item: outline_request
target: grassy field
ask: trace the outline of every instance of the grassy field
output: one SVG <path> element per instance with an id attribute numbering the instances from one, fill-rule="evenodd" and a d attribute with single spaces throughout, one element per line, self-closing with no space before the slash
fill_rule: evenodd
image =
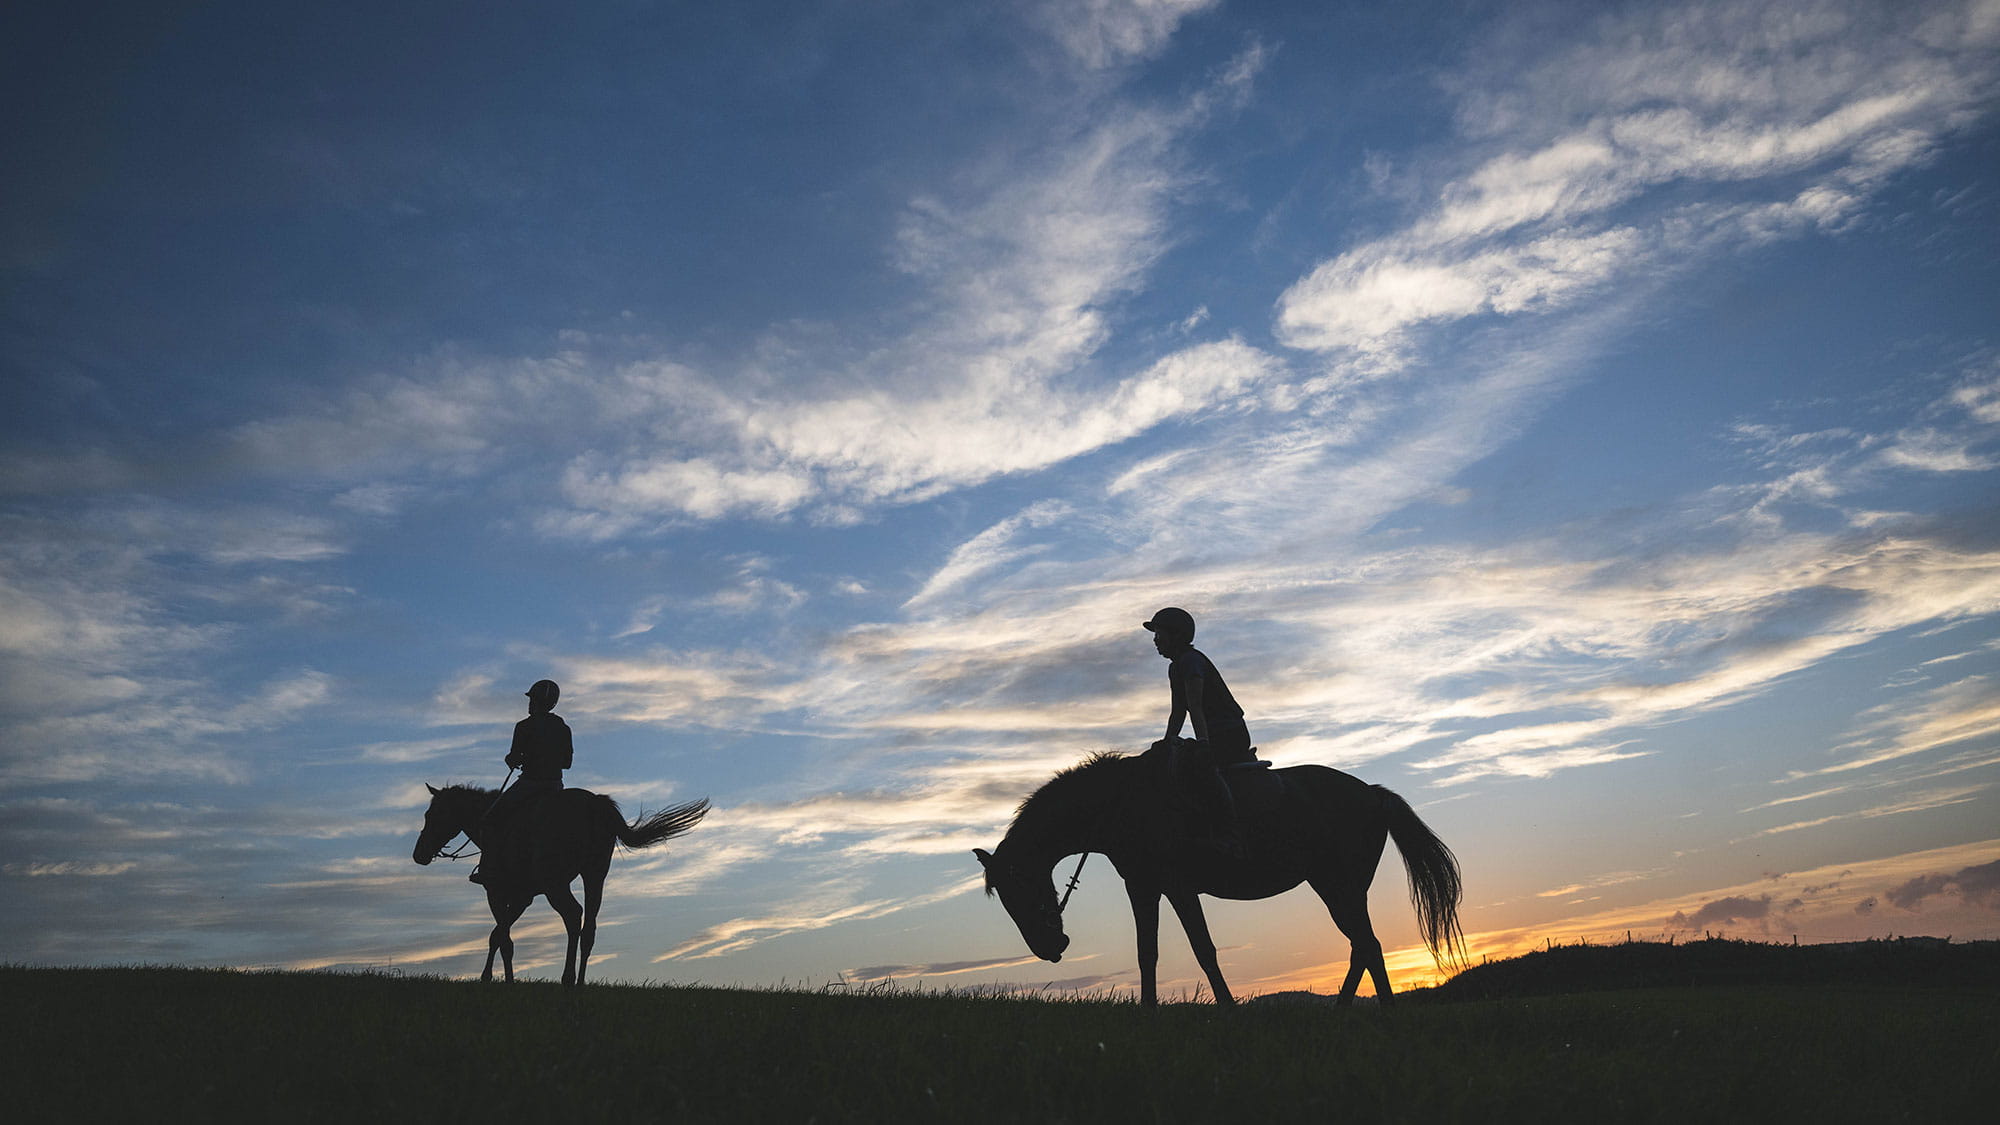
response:
<path id="1" fill-rule="evenodd" d="M 1179 1004 L 1148 1012 L 1128 1003 L 604 986 L 568 992 L 553 984 L 484 985 L 430 978 L 149 969 L 47 970 L 0 968 L 0 1010 L 12 1044 L 0 1056 L 13 1121 L 207 1118 L 270 1121 L 881 1121 L 1203 1121 L 1229 1118 L 1364 1121 L 1988 1121 L 2000 1091 L 2000 990 L 1789 985 L 1662 989 L 1448 1002 L 1421 997 L 1390 1009 L 1261 1003 L 1235 1009 Z"/>

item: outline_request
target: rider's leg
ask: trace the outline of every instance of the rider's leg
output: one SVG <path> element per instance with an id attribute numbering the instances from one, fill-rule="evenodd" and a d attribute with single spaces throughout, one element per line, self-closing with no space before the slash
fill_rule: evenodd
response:
<path id="1" fill-rule="evenodd" d="M 1225 852 L 1239 856 L 1247 852 L 1233 796 L 1222 770 L 1227 764 L 1251 760 L 1254 756 L 1246 727 L 1239 723 L 1226 728 L 1211 731 L 1208 766 L 1204 780 L 1204 794 L 1217 844 Z"/>
<path id="2" fill-rule="evenodd" d="M 1215 846 L 1227 853 L 1238 856 L 1246 853 L 1232 793 L 1220 770 L 1212 768 L 1207 770 L 1201 785 L 1206 814 Z"/>

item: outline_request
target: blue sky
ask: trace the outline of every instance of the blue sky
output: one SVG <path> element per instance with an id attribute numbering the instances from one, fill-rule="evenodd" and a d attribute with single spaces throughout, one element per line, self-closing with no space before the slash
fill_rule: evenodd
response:
<path id="1" fill-rule="evenodd" d="M 872 980 L 1131 987 L 1130 921 L 1107 864 L 1089 861 L 1062 966 L 1032 962 L 967 852 L 996 842 L 1021 795 L 1091 750 L 1143 748 L 1163 726 L 1165 672 L 1139 622 L 1167 603 L 1193 610 L 1268 759 L 1333 764 L 1404 793 L 1462 858 L 1474 954 L 1633 931 L 1833 940 L 1915 933 L 2000 938 L 2000 222 L 2000 3 L 1252 4 L 1098 0 L 1016 4 L 456 5 L 16 7 L 7 18 L 3 363 L 13 415 L 0 465 L 0 955 L 11 961 L 476 970 L 484 905 L 458 871 L 408 862 L 429 782 L 494 782 L 528 683 L 554 677 L 579 746 L 572 780 L 639 807 L 709 795 L 717 811 L 685 841 L 616 862 L 595 964 L 605 978 L 753 984 Z M 1214 908 L 1226 971 L 1242 992 L 1325 984 L 1346 956 L 1315 898 Z M 1377 878 L 1374 913 L 1403 980 L 1427 969 L 1393 862 Z M 522 964 L 548 974 L 553 914 L 523 924 Z M 1162 985 L 1191 989 L 1196 970 L 1170 938 Z"/>

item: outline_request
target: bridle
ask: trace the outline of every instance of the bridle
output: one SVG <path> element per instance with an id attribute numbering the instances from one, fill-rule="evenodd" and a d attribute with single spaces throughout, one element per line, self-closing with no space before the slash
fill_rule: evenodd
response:
<path id="1" fill-rule="evenodd" d="M 515 767 L 510 767 L 506 778 L 492 800 L 468 828 L 460 830 L 465 834 L 465 841 L 452 851 L 446 852 L 442 843 L 432 855 L 432 861 L 439 859 L 455 860 L 480 855 L 479 849 L 467 851 L 474 843 L 470 835 L 470 830 L 482 824 L 505 792 L 515 773 Z M 452 837 L 448 837 L 444 844 L 449 843 Z M 453 833 L 454 838 L 460 833 Z"/>
<path id="2" fill-rule="evenodd" d="M 1071 896 L 1080 883 L 1081 870 L 1092 852 L 1085 852 L 1080 855 L 1078 862 L 1062 894 L 1053 909 L 1041 907 L 1036 911 L 1051 922 L 1059 921 Z M 1026 876 L 1012 864 L 1008 864 L 1004 866 L 1008 875 L 1016 880 L 1026 880 Z"/>

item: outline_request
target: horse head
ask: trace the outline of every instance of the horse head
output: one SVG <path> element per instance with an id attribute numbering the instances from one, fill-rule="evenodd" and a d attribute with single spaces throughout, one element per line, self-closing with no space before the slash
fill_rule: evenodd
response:
<path id="1" fill-rule="evenodd" d="M 426 812 L 424 827 L 420 832 L 412 853 L 414 862 L 420 865 L 429 865 L 451 840 L 463 829 L 463 818 L 449 800 L 443 799 L 443 791 L 427 784 L 432 800 Z"/>
<path id="2" fill-rule="evenodd" d="M 1044 961 L 1059 962 L 1070 941 L 1063 930 L 1060 906 L 1057 899 L 1051 874 L 1023 870 L 1008 859 L 981 849 L 973 850 L 985 869 L 987 892 L 998 896 L 1033 953 Z"/>

